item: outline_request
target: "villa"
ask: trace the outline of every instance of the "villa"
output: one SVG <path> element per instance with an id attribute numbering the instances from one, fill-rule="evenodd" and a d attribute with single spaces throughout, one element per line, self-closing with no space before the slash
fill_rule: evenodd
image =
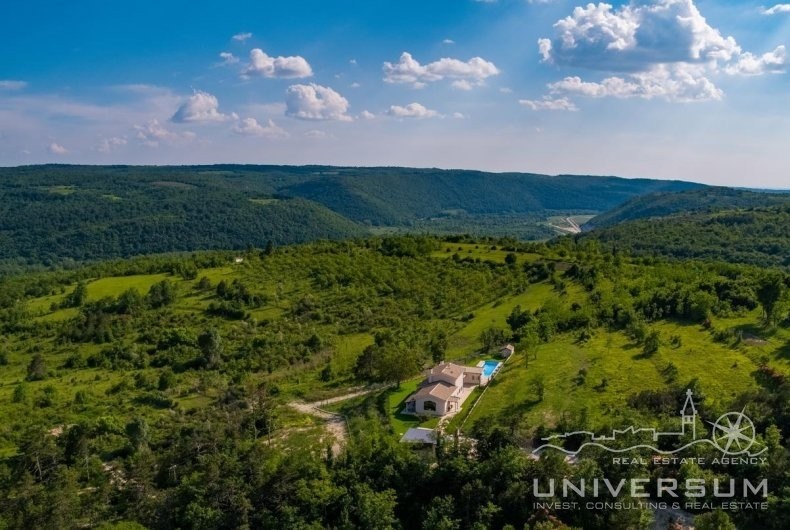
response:
<path id="1" fill-rule="evenodd" d="M 411 414 L 441 416 L 457 413 L 466 399 L 476 387 L 486 385 L 502 363 L 495 361 L 481 361 L 476 367 L 463 366 L 452 363 L 441 363 L 430 370 L 426 379 L 417 391 L 406 402 L 406 412 Z"/>

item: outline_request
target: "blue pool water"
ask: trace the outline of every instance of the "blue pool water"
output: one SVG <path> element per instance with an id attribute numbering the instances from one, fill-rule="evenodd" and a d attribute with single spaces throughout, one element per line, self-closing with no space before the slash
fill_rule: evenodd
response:
<path id="1" fill-rule="evenodd" d="M 485 377 L 490 377 L 497 368 L 501 363 L 497 361 L 493 360 L 488 360 L 484 363 L 482 372 Z"/>

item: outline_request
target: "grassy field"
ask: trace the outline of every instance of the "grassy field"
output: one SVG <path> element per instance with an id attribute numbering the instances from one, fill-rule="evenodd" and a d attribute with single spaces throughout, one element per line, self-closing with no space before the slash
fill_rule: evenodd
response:
<path id="1" fill-rule="evenodd" d="M 530 285 L 524 293 L 510 297 L 499 299 L 474 311 L 474 318 L 467 323 L 459 330 L 449 337 L 447 359 L 463 361 L 472 359 L 479 348 L 479 337 L 484 330 L 491 327 L 506 329 L 506 318 L 512 311 L 515 306 L 519 305 L 524 309 L 535 310 L 557 294 L 551 285 L 546 283 Z M 578 296 L 578 290 L 570 289 L 569 296 L 573 298 Z"/>
<path id="2" fill-rule="evenodd" d="M 527 364 L 524 352 L 518 352 L 492 382 L 467 422 L 467 428 L 480 418 L 487 416 L 503 419 L 518 417 L 530 424 L 556 425 L 563 414 L 585 415 L 593 426 L 603 424 L 607 416 L 626 409 L 626 398 L 637 391 L 664 388 L 670 383 L 685 384 L 696 377 L 707 398 L 706 404 L 714 409 L 729 401 L 741 392 L 757 388 L 753 375 L 757 365 L 755 361 L 759 348 L 744 346 L 735 347 L 712 341 L 710 332 L 696 325 L 662 322 L 654 326 L 666 340 L 673 335 L 681 337 L 681 347 L 663 345 L 657 353 L 648 357 L 623 334 L 599 330 L 586 344 L 576 343 L 572 337 L 564 336 L 548 344 L 539 345 Z M 545 389 L 543 399 L 539 401 L 534 380 L 543 381 Z M 677 368 L 677 375 L 671 380 L 667 369 L 671 364 Z M 579 377 L 582 370 L 587 372 L 584 377 Z M 736 323 L 720 321 L 720 325 Z"/>
<path id="3" fill-rule="evenodd" d="M 500 263 L 505 263 L 505 258 L 509 252 L 500 247 L 476 244 L 460 243 L 446 243 L 442 245 L 442 249 L 432 253 L 433 257 L 446 259 L 450 258 L 456 253 L 462 258 L 470 257 L 474 259 L 478 259 Z M 538 254 L 521 252 L 516 254 L 518 259 L 517 263 L 521 264 L 536 261 L 542 257 Z"/>

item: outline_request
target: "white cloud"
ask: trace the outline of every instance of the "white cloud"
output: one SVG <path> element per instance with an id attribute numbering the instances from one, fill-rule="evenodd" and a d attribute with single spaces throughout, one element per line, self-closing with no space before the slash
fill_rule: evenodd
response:
<path id="1" fill-rule="evenodd" d="M 275 124 L 273 120 L 268 119 L 265 125 L 260 125 L 256 119 L 251 117 L 239 120 L 232 129 L 234 133 L 247 136 L 256 136 L 272 138 L 287 137 L 288 133 L 283 129 Z"/>
<path id="2" fill-rule="evenodd" d="M 543 61 L 566 67 L 579 67 L 593 70 L 623 73 L 593 82 L 570 76 L 549 86 L 554 93 L 573 93 L 595 97 L 642 98 L 647 99 L 658 98 L 681 102 L 716 100 L 723 98 L 723 93 L 710 78 L 722 72 L 732 75 L 759 75 L 772 72 L 781 72 L 786 63 L 785 48 L 781 45 L 773 51 L 759 56 L 743 51 L 732 36 L 723 36 L 719 30 L 710 26 L 692 0 L 632 0 L 630 4 L 615 7 L 603 2 L 575 8 L 570 16 L 555 22 L 555 37 L 538 39 L 538 49 Z"/>
<path id="3" fill-rule="evenodd" d="M 309 130 L 303 133 L 304 137 L 312 139 L 321 139 L 328 138 L 330 135 L 323 131 L 314 129 L 313 130 Z"/>
<path id="4" fill-rule="evenodd" d="M 219 105 L 217 98 L 213 95 L 202 91 L 196 91 L 177 110 L 170 120 L 176 123 L 196 123 L 219 122 L 226 121 L 234 118 L 234 115 L 227 115 L 220 113 L 218 109 Z"/>
<path id="5" fill-rule="evenodd" d="M 128 143 L 126 138 L 118 137 L 105 137 L 100 140 L 97 150 L 102 153 L 110 153 L 118 148 L 127 144 Z"/>
<path id="6" fill-rule="evenodd" d="M 359 117 L 366 120 L 370 120 L 375 119 L 376 115 L 372 113 L 367 110 L 363 110 L 360 114 Z"/>
<path id="7" fill-rule="evenodd" d="M 272 57 L 268 55 L 259 48 L 256 48 L 250 51 L 250 63 L 242 72 L 242 77 L 260 76 L 271 78 L 281 78 L 286 79 L 311 77 L 313 74 L 312 69 L 308 62 L 301 56 L 276 57 Z"/>
<path id="8" fill-rule="evenodd" d="M 605 70 L 640 70 L 646 65 L 661 63 L 688 62 L 727 61 L 740 53 L 740 48 L 733 37 L 725 37 L 716 29 L 710 26 L 691 0 L 657 0 L 649 3 L 635 0 L 630 4 L 616 8 L 607 3 L 589 4 L 585 7 L 576 7 L 570 16 L 560 20 L 554 26 L 556 33 L 554 39 L 539 39 L 539 51 L 544 59 L 562 65 L 580 66 Z"/>
<path id="9" fill-rule="evenodd" d="M 534 111 L 545 110 L 574 111 L 578 111 L 578 109 L 573 102 L 565 97 L 557 98 L 553 98 L 550 96 L 545 96 L 539 100 L 532 100 L 522 99 L 518 102 Z"/>
<path id="10" fill-rule="evenodd" d="M 413 58 L 411 54 L 404 51 L 397 63 L 386 62 L 383 64 L 384 82 L 399 84 L 403 83 L 410 84 L 416 88 L 423 88 L 426 83 L 449 79 L 455 80 L 456 88 L 463 88 L 482 85 L 488 77 L 497 75 L 501 72 L 494 64 L 479 57 L 475 57 L 466 62 L 451 58 L 443 58 L 437 61 L 423 65 Z"/>
<path id="11" fill-rule="evenodd" d="M 447 38 L 442 41 L 442 44 L 448 45 L 452 45 L 455 44 L 455 41 L 451 39 Z"/>
<path id="12" fill-rule="evenodd" d="M 227 65 L 234 64 L 239 62 L 239 58 L 238 58 L 231 53 L 229 52 L 221 52 L 219 55 L 222 60 L 222 65 Z"/>
<path id="13" fill-rule="evenodd" d="M 595 98 L 612 97 L 623 99 L 632 98 L 652 99 L 659 98 L 670 101 L 687 102 L 721 100 L 724 92 L 718 88 L 704 74 L 702 67 L 691 65 L 676 64 L 678 65 L 657 65 L 648 71 L 633 73 L 626 77 L 615 76 L 606 78 L 599 82 L 586 82 L 576 75 L 548 85 L 552 93 L 576 94 Z"/>
<path id="14" fill-rule="evenodd" d="M 19 80 L 0 80 L 0 90 L 19 90 L 23 89 L 27 87 L 27 82 Z"/>
<path id="15" fill-rule="evenodd" d="M 352 66 L 357 66 L 358 64 L 357 60 L 352 58 L 352 59 L 349 60 L 349 64 L 354 65 Z"/>
<path id="16" fill-rule="evenodd" d="M 69 153 L 68 149 L 67 149 L 61 145 L 55 142 L 52 142 L 48 147 L 49 152 L 53 154 L 60 155 L 64 155 Z"/>
<path id="17" fill-rule="evenodd" d="M 499 89 L 500 94 L 501 93 L 508 94 L 512 93 L 512 89 L 508 87 L 503 87 Z"/>
<path id="18" fill-rule="evenodd" d="M 777 4 L 770 8 L 762 8 L 761 13 L 768 16 L 783 13 L 790 13 L 790 4 Z"/>
<path id="19" fill-rule="evenodd" d="M 419 119 L 435 117 L 439 116 L 438 112 L 428 109 L 424 106 L 415 102 L 404 106 L 392 105 L 387 112 L 390 116 L 401 118 L 415 118 Z"/>
<path id="20" fill-rule="evenodd" d="M 233 35 L 232 39 L 239 42 L 243 42 L 247 40 L 253 36 L 253 34 L 249 32 L 242 32 L 244 33 L 240 33 Z"/>
<path id="21" fill-rule="evenodd" d="M 356 82 L 349 84 L 349 87 L 353 89 L 360 88 L 361 86 L 361 84 L 357 82 Z"/>
<path id="22" fill-rule="evenodd" d="M 460 119 L 465 119 L 466 117 L 463 113 L 459 112 L 454 112 L 452 115 L 453 118 Z"/>
<path id="23" fill-rule="evenodd" d="M 349 107 L 348 100 L 331 88 L 312 83 L 308 85 L 299 84 L 290 86 L 286 92 L 286 115 L 299 119 L 310 120 L 330 120 L 349 121 L 353 119 L 346 114 Z"/>
<path id="24" fill-rule="evenodd" d="M 756 56 L 749 52 L 742 53 L 737 62 L 726 67 L 725 70 L 728 74 L 735 75 L 761 75 L 767 73 L 780 73 L 784 72 L 784 68 L 787 64 L 786 50 L 784 45 L 780 45 L 775 50 L 766 53 L 760 56 Z"/>
<path id="25" fill-rule="evenodd" d="M 149 147 L 157 147 L 162 143 L 166 143 L 170 144 L 193 140 L 196 136 L 193 132 L 187 131 L 179 134 L 168 130 L 161 125 L 158 120 L 152 119 L 144 125 L 135 125 L 134 128 L 137 132 L 136 137 L 145 145 Z"/>

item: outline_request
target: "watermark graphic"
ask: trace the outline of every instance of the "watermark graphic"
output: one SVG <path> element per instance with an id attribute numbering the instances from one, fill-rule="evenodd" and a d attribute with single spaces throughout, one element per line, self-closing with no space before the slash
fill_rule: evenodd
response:
<path id="1" fill-rule="evenodd" d="M 597 447 L 613 453 L 622 453 L 638 449 L 648 449 L 659 454 L 672 455 L 699 444 L 710 444 L 726 455 L 742 455 L 754 458 L 766 451 L 766 446 L 755 452 L 750 452 L 755 443 L 756 433 L 754 425 L 750 418 L 743 411 L 723 413 L 715 422 L 706 421 L 713 427 L 709 438 L 697 438 L 696 430 L 698 414 L 693 398 L 692 389 L 687 389 L 685 403 L 680 411 L 681 429 L 677 432 L 664 432 L 651 428 L 630 426 L 624 429 L 614 429 L 611 435 L 598 435 L 589 431 L 576 431 L 544 437 L 542 441 L 549 442 L 534 449 L 531 453 L 536 455 L 549 448 L 558 450 L 570 456 L 576 456 L 587 447 Z M 653 445 L 645 443 L 621 448 L 611 447 L 605 443 L 614 441 L 621 435 L 640 435 L 644 433 L 649 434 Z M 691 435 L 692 441 L 672 450 L 663 450 L 656 447 L 659 439 L 669 437 L 685 437 Z M 590 440 L 582 444 L 575 450 L 570 450 L 550 442 L 565 439 L 575 436 L 589 436 Z"/>

